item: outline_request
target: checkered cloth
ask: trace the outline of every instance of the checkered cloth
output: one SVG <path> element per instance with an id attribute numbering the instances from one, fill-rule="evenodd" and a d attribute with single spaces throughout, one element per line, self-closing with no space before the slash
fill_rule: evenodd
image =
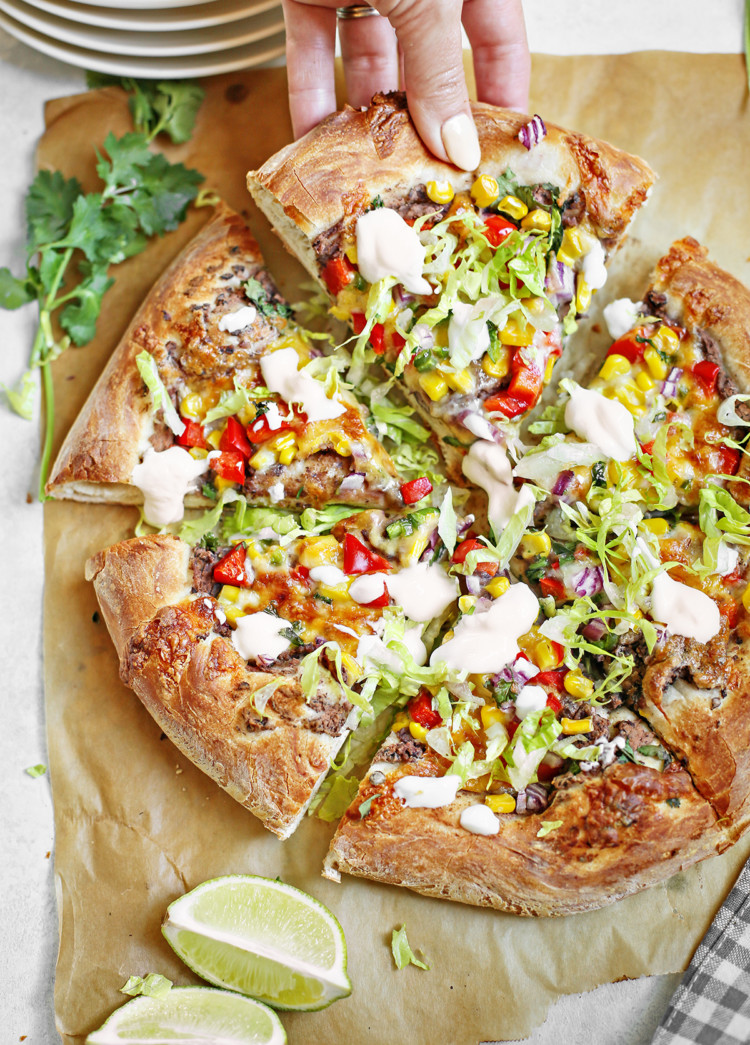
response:
<path id="1" fill-rule="evenodd" d="M 750 861 L 748 861 L 733 888 L 701 942 L 652 1040 L 651 1045 L 747 1045 L 750 1041 Z"/>

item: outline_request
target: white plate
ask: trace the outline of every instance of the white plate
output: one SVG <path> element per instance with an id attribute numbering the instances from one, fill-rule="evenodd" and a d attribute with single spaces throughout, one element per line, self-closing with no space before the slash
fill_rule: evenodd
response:
<path id="1" fill-rule="evenodd" d="M 119 8 L 127 10 L 142 9 L 158 9 L 188 7 L 194 6 L 206 2 L 212 2 L 212 0 L 87 0 L 91 5 L 99 7 Z"/>
<path id="2" fill-rule="evenodd" d="M 32 6 L 57 16 L 88 25 L 112 29 L 158 32 L 195 29 L 222 24 L 259 14 L 274 7 L 280 7 L 282 0 L 204 0 L 196 6 L 183 9 L 132 9 L 135 5 L 131 4 L 131 9 L 92 7 L 93 0 L 88 3 L 79 3 L 72 0 L 26 0 Z"/>
<path id="3" fill-rule="evenodd" d="M 26 27 L 0 11 L 0 26 L 17 39 L 34 49 L 59 60 L 83 68 L 114 75 L 149 78 L 189 78 L 230 72 L 271 62 L 285 53 L 285 34 L 280 33 L 266 39 L 211 55 L 164 58 L 148 58 L 111 55 L 59 42 Z"/>
<path id="4" fill-rule="evenodd" d="M 81 25 L 31 7 L 22 0 L 0 0 L 0 10 L 30 29 L 48 36 L 56 41 L 109 54 L 143 57 L 172 57 L 195 54 L 204 54 L 243 46 L 282 32 L 284 27 L 283 13 L 280 8 L 274 8 L 258 15 L 238 21 L 202 29 L 158 33 L 122 31 Z"/>

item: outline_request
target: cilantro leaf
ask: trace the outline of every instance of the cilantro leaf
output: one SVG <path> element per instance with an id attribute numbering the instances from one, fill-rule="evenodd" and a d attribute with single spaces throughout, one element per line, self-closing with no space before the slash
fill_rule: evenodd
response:
<path id="1" fill-rule="evenodd" d="M 36 289 L 32 280 L 16 278 L 6 266 L 0 269 L 0 307 L 9 310 L 14 310 L 36 298 Z"/>
<path id="2" fill-rule="evenodd" d="M 375 798 L 381 797 L 382 792 L 375 792 L 361 803 L 358 808 L 360 818 L 365 819 L 370 813 L 372 804 Z"/>
<path id="3" fill-rule="evenodd" d="M 30 255 L 45 245 L 53 243 L 61 238 L 72 217 L 75 202 L 82 192 L 81 184 L 75 178 L 67 179 L 58 171 L 39 170 L 31 185 L 25 203 L 27 226 L 28 250 Z"/>
<path id="4" fill-rule="evenodd" d="M 197 114 L 206 92 L 195 82 L 183 80 L 169 81 L 153 81 L 91 72 L 87 72 L 86 79 L 88 88 L 118 86 L 129 94 L 129 105 L 136 132 L 151 141 L 161 133 L 167 134 L 175 144 L 181 144 L 189 140 L 193 130 Z"/>
<path id="5" fill-rule="evenodd" d="M 402 925 L 400 929 L 392 931 L 391 950 L 397 969 L 402 970 L 410 964 L 412 964 L 423 970 L 429 970 L 430 966 L 416 957 L 409 944 L 405 925 Z"/>
<path id="6" fill-rule="evenodd" d="M 256 307 L 258 311 L 265 316 L 277 315 L 288 318 L 293 314 L 291 307 L 283 302 L 273 301 L 264 287 L 256 278 L 250 278 L 245 285 L 245 295 Z"/>
<path id="7" fill-rule="evenodd" d="M 114 280 L 108 276 L 106 268 L 93 268 L 90 273 L 71 293 L 76 303 L 68 303 L 60 314 L 60 325 L 70 336 L 73 342 L 79 346 L 86 344 L 95 336 L 96 322 L 100 314 L 102 298 L 107 289 L 113 284 Z"/>

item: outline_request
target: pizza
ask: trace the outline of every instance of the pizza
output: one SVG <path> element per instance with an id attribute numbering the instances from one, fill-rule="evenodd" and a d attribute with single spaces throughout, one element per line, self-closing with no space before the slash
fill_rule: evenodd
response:
<path id="1" fill-rule="evenodd" d="M 242 219 L 224 204 L 168 269 L 147 296 L 111 358 L 59 452 L 46 490 L 50 496 L 121 503 L 144 503 L 145 520 L 159 528 L 182 519 L 183 505 L 204 506 L 228 492 L 243 493 L 259 503 L 290 507 L 318 507 L 331 502 L 398 508 L 403 506 L 398 475 L 385 449 L 367 427 L 364 411 L 350 392 L 337 386 L 337 374 L 309 334 L 293 321 L 291 308 L 283 301 L 264 266 L 256 243 Z"/>
<path id="2" fill-rule="evenodd" d="M 605 143 L 537 121 L 531 136 L 524 116 L 485 105 L 472 106 L 482 152 L 481 170 L 469 174 L 439 161 L 426 150 L 410 120 L 403 94 L 376 95 L 369 109 L 337 112 L 247 176 L 250 191 L 288 248 L 330 292 L 335 316 L 349 322 L 354 332 L 354 372 L 376 356 L 437 438 L 452 481 L 474 483 L 498 462 L 486 460 L 486 441 L 508 442 L 548 384 L 564 341 L 607 278 L 606 264 L 623 239 L 634 213 L 646 200 L 654 178 L 646 163 Z"/>

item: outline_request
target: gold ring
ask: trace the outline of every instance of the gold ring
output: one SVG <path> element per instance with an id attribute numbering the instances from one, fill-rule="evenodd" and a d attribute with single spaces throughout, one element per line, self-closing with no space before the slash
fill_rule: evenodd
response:
<path id="1" fill-rule="evenodd" d="M 338 19 L 343 20 L 355 19 L 379 15 L 378 11 L 368 4 L 363 4 L 355 3 L 348 6 L 340 7 L 336 8 L 336 15 Z"/>

